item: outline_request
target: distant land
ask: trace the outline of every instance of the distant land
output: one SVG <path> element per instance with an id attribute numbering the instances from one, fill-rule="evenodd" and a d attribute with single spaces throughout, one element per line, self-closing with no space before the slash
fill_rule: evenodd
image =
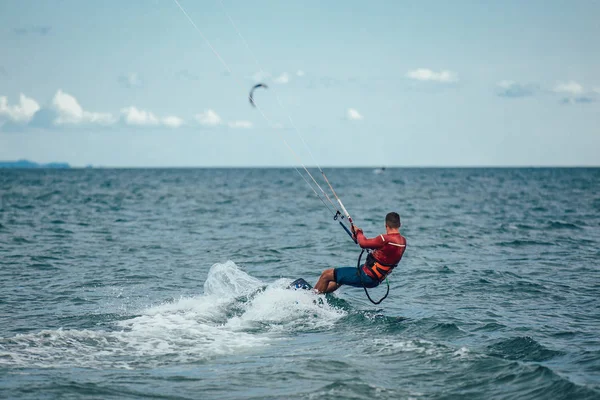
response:
<path id="1" fill-rule="evenodd" d="M 26 160 L 19 160 L 17 161 L 0 161 L 0 168 L 37 169 L 42 168 L 63 169 L 67 169 L 72 167 L 67 163 L 60 163 L 56 162 L 45 164 L 41 164 L 33 162 Z"/>

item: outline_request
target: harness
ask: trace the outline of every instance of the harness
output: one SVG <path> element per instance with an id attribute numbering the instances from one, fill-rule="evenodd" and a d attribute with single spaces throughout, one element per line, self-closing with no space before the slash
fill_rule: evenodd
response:
<path id="1" fill-rule="evenodd" d="M 376 305 L 379 304 L 388 296 L 390 288 L 389 286 L 389 282 L 386 278 L 387 274 L 382 277 L 384 278 L 379 281 L 380 282 L 385 279 L 387 286 L 386 294 L 378 301 L 374 301 L 370 296 L 364 283 L 361 272 L 361 264 L 360 266 L 362 256 L 365 251 L 363 248 L 358 258 L 357 265 L 358 275 L 366 295 L 371 302 Z M 374 261 L 374 258 L 370 252 L 367 252 L 368 256 L 367 256 L 367 263 L 371 257 Z M 388 274 L 393 268 L 394 267 L 389 267 Z"/>
<path id="2" fill-rule="evenodd" d="M 384 280 L 387 276 L 399 263 L 393 264 L 385 264 L 378 261 L 375 258 L 371 253 L 368 253 L 366 260 L 365 265 L 367 271 L 371 272 L 371 277 L 378 279 L 380 283 Z"/>

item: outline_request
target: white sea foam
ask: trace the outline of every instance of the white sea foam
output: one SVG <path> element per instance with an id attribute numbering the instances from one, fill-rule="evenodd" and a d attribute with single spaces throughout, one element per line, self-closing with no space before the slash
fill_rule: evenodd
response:
<path id="1" fill-rule="evenodd" d="M 372 340 L 366 341 L 365 344 L 369 351 L 385 355 L 396 355 L 400 353 L 414 353 L 421 354 L 438 359 L 448 357 L 453 357 L 459 359 L 470 359 L 474 357 L 468 348 L 464 346 L 457 349 L 443 344 L 437 344 L 427 340 L 422 339 L 402 340 L 397 340 L 393 338 L 379 338 Z"/>
<path id="2" fill-rule="evenodd" d="M 249 275 L 237 267 L 233 261 L 230 260 L 226 262 L 214 264 L 211 268 L 204 286 L 204 292 L 206 296 L 222 299 L 229 299 L 253 293 L 263 285 L 261 281 Z"/>
<path id="3" fill-rule="evenodd" d="M 289 280 L 281 279 L 268 286 L 265 290 L 257 294 L 248 304 L 243 313 L 232 318 L 227 322 L 227 326 L 237 330 L 247 329 L 261 325 L 267 326 L 270 331 L 292 331 L 300 329 L 316 329 L 330 327 L 340 318 L 347 313 L 329 305 L 322 294 L 318 296 L 310 291 L 302 290 L 286 290 Z"/>
<path id="4" fill-rule="evenodd" d="M 204 294 L 148 308 L 135 317 L 117 322 L 103 330 L 45 330 L 35 333 L 17 335 L 11 338 L 0 338 L 0 365 L 15 365 L 31 367 L 54 367 L 59 366 L 99 368 L 130 368 L 178 363 L 195 362 L 220 356 L 253 352 L 282 336 L 277 333 L 308 329 L 321 329 L 331 327 L 345 312 L 329 306 L 323 297 L 304 290 L 295 291 L 285 289 L 290 280 L 281 279 L 268 285 L 242 271 L 232 261 L 212 265 L 204 286 Z"/>
<path id="5" fill-rule="evenodd" d="M 454 352 L 453 355 L 458 358 L 462 359 L 465 358 L 469 358 L 470 352 L 468 348 L 463 346 L 464 347 L 462 347 Z"/>
<path id="6" fill-rule="evenodd" d="M 432 356 L 442 354 L 443 347 L 426 340 L 418 339 L 402 341 L 403 340 L 387 339 L 376 339 L 368 342 L 368 345 L 374 347 L 374 352 L 385 354 L 394 354 L 408 352 L 420 353 Z"/>

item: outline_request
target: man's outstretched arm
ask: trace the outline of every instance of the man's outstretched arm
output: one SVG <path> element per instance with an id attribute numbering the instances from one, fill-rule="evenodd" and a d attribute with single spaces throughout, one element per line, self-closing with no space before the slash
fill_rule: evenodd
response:
<path id="1" fill-rule="evenodd" d="M 376 249 L 382 248 L 385 242 L 382 236 L 378 236 L 374 238 L 370 239 L 365 237 L 363 232 L 360 228 L 356 227 L 355 228 L 357 242 L 361 248 Z"/>

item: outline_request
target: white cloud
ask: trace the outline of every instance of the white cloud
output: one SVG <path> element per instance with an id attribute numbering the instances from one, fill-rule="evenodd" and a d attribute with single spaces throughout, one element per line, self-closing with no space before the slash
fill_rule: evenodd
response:
<path id="1" fill-rule="evenodd" d="M 225 124 L 231 128 L 252 128 L 253 126 L 252 122 L 248 121 L 236 121 L 224 122 L 220 116 L 212 109 L 208 109 L 201 113 L 195 116 L 195 118 L 200 125 L 206 126 L 213 127 L 218 125 Z"/>
<path id="2" fill-rule="evenodd" d="M 105 125 L 110 125 L 116 121 L 112 114 L 108 113 L 102 113 L 85 111 L 78 102 L 76 98 L 69 94 L 59 89 L 53 98 L 51 107 L 56 113 L 55 125 L 79 124 L 86 123 Z"/>
<path id="3" fill-rule="evenodd" d="M 206 110 L 202 113 L 196 115 L 195 118 L 198 122 L 199 123 L 204 126 L 216 126 L 222 123 L 222 119 L 221 118 L 214 110 L 210 109 Z"/>
<path id="4" fill-rule="evenodd" d="M 2 118 L 18 123 L 26 123 L 33 127 L 50 128 L 54 126 L 62 126 L 91 124 L 108 126 L 116 123 L 118 118 L 109 113 L 92 112 L 84 110 L 75 97 L 59 89 L 52 99 L 51 104 L 42 109 L 36 101 L 21 94 L 19 104 L 9 106 L 6 96 L 0 96 L 0 124 L 3 124 Z M 121 109 L 121 119 L 126 125 L 141 126 L 163 126 L 171 128 L 178 128 L 185 124 L 184 119 L 172 115 L 160 118 L 151 112 L 132 106 Z"/>
<path id="5" fill-rule="evenodd" d="M 279 84 L 286 84 L 290 81 L 289 74 L 285 72 L 279 76 L 273 79 L 274 83 Z"/>
<path id="6" fill-rule="evenodd" d="M 267 80 L 271 80 L 277 84 L 286 84 L 290 82 L 290 73 L 284 72 L 277 76 L 273 76 L 273 74 L 266 72 L 261 70 L 261 71 L 255 73 L 251 78 L 256 82 L 263 82 Z M 305 75 L 304 71 L 298 70 L 296 73 L 297 76 L 301 77 Z"/>
<path id="7" fill-rule="evenodd" d="M 162 118 L 158 118 L 154 113 L 144 110 L 139 109 L 135 106 L 132 106 L 121 109 L 122 119 L 125 124 L 133 126 L 145 126 L 149 127 L 162 125 L 171 128 L 177 128 L 183 125 L 186 121 L 176 116 L 169 116 Z"/>
<path id="8" fill-rule="evenodd" d="M 447 70 L 443 70 L 439 72 L 436 72 L 429 69 L 424 68 L 420 68 L 415 70 L 409 71 L 407 72 L 406 77 L 417 80 L 422 81 L 431 81 L 445 83 L 449 83 L 458 81 L 456 74 L 452 72 Z"/>
<path id="9" fill-rule="evenodd" d="M 501 97 L 510 98 L 521 98 L 525 97 L 532 96 L 539 90 L 539 87 L 535 84 L 528 83 L 524 84 L 509 80 L 504 80 L 497 83 L 497 95 Z"/>
<path id="10" fill-rule="evenodd" d="M 52 108 L 58 113 L 56 121 L 55 119 L 56 124 L 79 123 L 83 118 L 83 109 L 78 102 L 77 99 L 59 89 L 52 101 Z"/>
<path id="11" fill-rule="evenodd" d="M 357 110 L 353 108 L 349 108 L 347 111 L 347 118 L 351 120 L 362 120 L 363 118 L 363 117 Z"/>
<path id="12" fill-rule="evenodd" d="M 162 119 L 163 126 L 164 125 L 171 128 L 177 128 L 183 125 L 184 123 L 183 119 L 180 118 L 175 116 L 169 116 Z"/>
<path id="13" fill-rule="evenodd" d="M 516 81 L 506 80 L 504 80 L 497 83 L 497 85 L 501 88 L 505 89 L 509 89 L 518 83 L 514 82 Z"/>
<path id="14" fill-rule="evenodd" d="M 245 129 L 252 128 L 253 125 L 252 122 L 248 121 L 233 121 L 228 123 L 228 126 L 232 128 L 241 128 Z"/>
<path id="15" fill-rule="evenodd" d="M 296 74 L 298 77 L 302 77 L 305 76 L 305 72 L 302 70 L 298 70 Z"/>
<path id="16" fill-rule="evenodd" d="M 121 109 L 124 121 L 127 125 L 144 126 L 156 126 L 160 124 L 159 120 L 153 113 L 143 110 L 141 110 L 133 106 Z"/>
<path id="17" fill-rule="evenodd" d="M 557 93 L 564 93 L 572 95 L 577 95 L 583 93 L 583 86 L 578 83 L 574 81 L 564 83 L 560 82 L 556 84 L 553 90 L 553 91 Z"/>
<path id="18" fill-rule="evenodd" d="M 28 97 L 23 94 L 20 94 L 19 103 L 13 106 L 8 106 L 8 100 L 6 96 L 0 96 L 0 115 L 9 119 L 15 122 L 29 122 L 33 116 L 40 108 L 39 104 L 33 99 Z"/>

